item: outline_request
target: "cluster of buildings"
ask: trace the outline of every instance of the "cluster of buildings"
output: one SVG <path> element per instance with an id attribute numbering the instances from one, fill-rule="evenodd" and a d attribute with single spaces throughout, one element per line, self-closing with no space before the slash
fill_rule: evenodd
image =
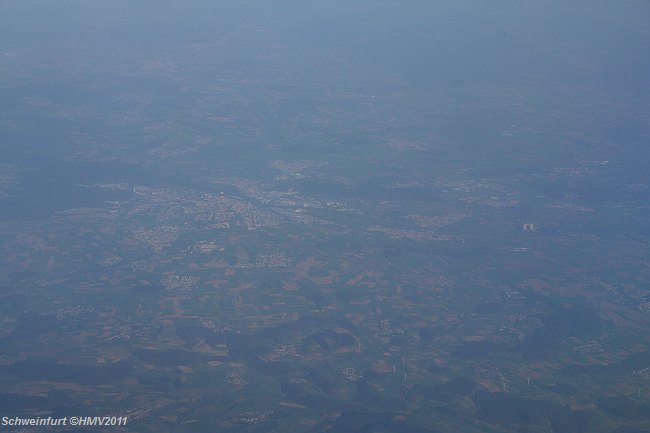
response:
<path id="1" fill-rule="evenodd" d="M 164 277 L 161 282 L 165 290 L 169 292 L 172 292 L 180 290 L 183 291 L 187 291 L 191 290 L 195 287 L 198 282 L 198 278 L 190 276 L 180 276 L 176 274 L 172 274 Z"/>
<path id="2" fill-rule="evenodd" d="M 274 348 L 273 351 L 275 353 L 282 357 L 297 356 L 297 351 L 295 345 L 279 345 Z"/>
<path id="3" fill-rule="evenodd" d="M 390 336 L 403 335 L 405 332 L 404 328 L 393 326 L 388 319 L 385 319 L 380 321 L 378 330 L 376 335 L 385 336 Z"/>
<path id="4" fill-rule="evenodd" d="M 232 328 L 228 325 L 224 325 L 218 326 L 214 321 L 207 319 L 201 318 L 200 323 L 202 327 L 207 329 L 214 333 L 218 334 L 222 334 L 227 332 L 231 332 Z"/>
<path id="5" fill-rule="evenodd" d="M 474 371 L 476 375 L 483 378 L 487 378 L 504 377 L 505 373 L 497 366 L 488 366 L 486 367 L 478 365 L 474 365 Z"/>
<path id="6" fill-rule="evenodd" d="M 281 171 L 282 175 L 275 176 L 274 180 L 281 181 L 303 179 L 309 177 L 303 172 L 311 168 L 327 165 L 328 163 L 324 161 L 303 160 L 281 161 L 277 160 L 271 162 L 271 166 Z"/>
<path id="7" fill-rule="evenodd" d="M 229 383 L 235 386 L 242 386 L 248 384 L 248 382 L 242 378 L 242 377 L 238 372 L 234 371 L 227 373 L 227 378 Z"/>
<path id="8" fill-rule="evenodd" d="M 239 415 L 235 420 L 237 423 L 250 425 L 253 424 L 260 424 L 268 421 L 270 417 L 274 414 L 273 410 L 266 409 L 266 410 L 249 411 Z"/>
<path id="9" fill-rule="evenodd" d="M 432 231 L 423 231 L 403 229 L 389 228 L 376 225 L 369 228 L 368 231 L 373 232 L 380 232 L 393 239 L 406 239 L 422 241 L 430 241 L 434 240 L 439 241 L 451 240 L 450 236 L 438 234 Z"/>
<path id="10" fill-rule="evenodd" d="M 103 342 L 107 342 L 112 341 L 129 339 L 133 337 L 141 337 L 145 336 L 149 334 L 151 329 L 149 327 L 145 327 L 133 328 L 129 325 L 125 325 L 118 328 L 117 333 L 103 340 Z"/>
<path id="11" fill-rule="evenodd" d="M 149 230 L 136 230 L 135 234 L 135 238 L 146 243 L 153 251 L 158 252 L 162 251 L 167 246 L 176 240 L 181 230 L 177 227 L 171 226 L 159 226 Z"/>
<path id="12" fill-rule="evenodd" d="M 95 308 L 91 307 L 82 305 L 77 305 L 73 306 L 67 306 L 50 313 L 41 313 L 42 316 L 54 316 L 58 320 L 64 320 L 77 317 L 83 316 L 93 312 Z"/>
<path id="13" fill-rule="evenodd" d="M 353 383 L 356 382 L 363 377 L 360 373 L 358 373 L 356 369 L 352 367 L 347 367 L 342 370 L 342 373 L 345 378 Z"/>
<path id="14" fill-rule="evenodd" d="M 584 354 L 600 352 L 603 350 L 601 344 L 598 342 L 590 342 L 585 344 L 579 345 L 573 348 L 574 351 L 581 354 Z"/>
<path id="15" fill-rule="evenodd" d="M 282 253 L 267 253 L 263 254 L 259 254 L 257 257 L 255 262 L 251 263 L 242 263 L 235 266 L 237 268 L 249 269 L 256 268 L 267 268 L 271 269 L 287 267 L 293 260 L 293 258 Z"/>

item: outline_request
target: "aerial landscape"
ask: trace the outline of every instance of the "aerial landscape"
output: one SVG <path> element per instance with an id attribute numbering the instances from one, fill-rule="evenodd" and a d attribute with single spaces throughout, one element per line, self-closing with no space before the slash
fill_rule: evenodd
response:
<path id="1" fill-rule="evenodd" d="M 640 0 L 612 3 L 498 0 L 490 5 L 474 0 L 244 1 L 3 0 L 0 9 L 0 432 L 31 432 L 522 433 L 650 433 L 650 3 Z M 108 417 L 112 425 L 72 425 L 71 417 Z M 17 422 L 66 418 L 65 426 Z"/>

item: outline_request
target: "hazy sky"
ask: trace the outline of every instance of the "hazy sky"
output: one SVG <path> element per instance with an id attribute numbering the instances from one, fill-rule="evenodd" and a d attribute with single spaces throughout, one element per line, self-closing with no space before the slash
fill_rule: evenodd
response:
<path id="1" fill-rule="evenodd" d="M 233 2 L 211 1 L 25 1 L 4 0 L 0 6 L 0 47 L 3 57 L 0 64 L 6 79 L 26 73 L 45 76 L 61 68 L 58 61 L 110 70 L 110 64 L 164 56 L 183 56 L 183 47 L 194 44 L 218 44 L 227 58 L 194 60 L 191 70 L 209 72 L 212 61 L 218 65 L 228 59 L 233 66 L 259 66 L 261 72 L 270 67 L 304 67 L 307 75 L 318 76 L 325 62 L 333 62 L 341 74 L 362 67 L 385 74 L 395 73 L 419 86 L 432 83 L 444 84 L 446 80 L 480 81 L 528 79 L 532 75 L 555 80 L 586 82 L 635 90 L 647 89 L 650 72 L 650 4 L 646 1 L 551 1 L 531 2 L 509 1 L 411 1 L 243 1 Z M 278 64 L 256 62 L 268 53 L 277 53 Z M 35 56 L 39 57 L 44 71 L 20 70 L 34 65 Z"/>
<path id="2" fill-rule="evenodd" d="M 198 102 L 202 94 L 218 89 L 222 113 L 260 117 L 271 131 L 278 120 L 321 101 L 348 110 L 347 119 L 368 114 L 361 102 L 365 98 L 401 95 L 406 101 L 396 108 L 407 119 L 400 126 L 406 129 L 427 123 L 418 115 L 444 108 L 458 111 L 483 92 L 482 106 L 502 110 L 506 99 L 515 111 L 519 91 L 525 89 L 527 104 L 539 112 L 528 114 L 530 119 L 547 119 L 558 111 L 565 117 L 586 117 L 637 143 L 649 134 L 647 95 L 650 91 L 650 5 L 647 0 L 613 1 L 468 1 L 259 1 L 56 1 L 4 0 L 0 5 L 0 113 L 7 123 L 45 101 L 54 106 L 70 106 L 108 119 L 112 116 L 170 119 L 174 105 L 200 116 L 210 108 Z M 389 111 L 395 100 L 379 98 L 374 102 Z M 453 100 L 432 95 L 458 91 Z M 624 114 L 631 106 L 638 114 L 633 118 Z M 540 127 L 552 131 L 554 125 L 539 123 Z M 537 99 L 531 100 L 531 90 L 537 89 Z M 388 120 L 378 117 L 374 121 L 383 125 Z M 486 91 L 494 96 L 494 100 L 485 100 Z"/>

